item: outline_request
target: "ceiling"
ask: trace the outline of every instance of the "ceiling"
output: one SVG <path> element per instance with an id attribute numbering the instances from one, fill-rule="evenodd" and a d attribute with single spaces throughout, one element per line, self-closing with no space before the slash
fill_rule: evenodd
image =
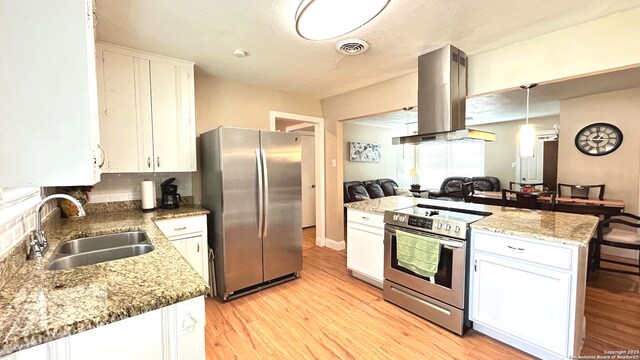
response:
<path id="1" fill-rule="evenodd" d="M 350 124 L 354 124 L 379 127 L 393 129 L 408 129 L 417 128 L 417 107 L 407 111 L 403 110 L 382 114 L 345 121 Z M 410 124 L 409 128 L 406 127 Z"/>
<path id="2" fill-rule="evenodd" d="M 560 101 L 566 99 L 613 91 L 640 87 L 640 67 L 632 68 L 559 81 L 541 84 L 530 91 L 530 118 L 559 115 L 560 111 Z M 523 119 L 526 114 L 526 91 L 519 89 L 468 98 L 466 102 L 466 125 L 470 126 L 487 123 Z"/>
<path id="3" fill-rule="evenodd" d="M 294 30 L 294 15 L 300 0 L 245 0 L 223 1 L 199 0 L 98 0 L 96 9 L 98 40 L 196 62 L 196 71 L 260 86 L 298 93 L 317 98 L 328 97 L 416 71 L 418 55 L 450 42 L 471 54 L 493 49 L 639 6 L 640 0 L 603 0 L 595 1 L 573 0 L 416 0 L 408 1 L 392 0 L 386 9 L 373 21 L 346 36 L 326 41 L 308 41 L 299 37 Z M 367 53 L 356 56 L 341 55 L 334 50 L 336 41 L 351 37 L 361 37 L 372 45 Z M 245 49 L 250 55 L 244 58 L 233 57 L 233 50 L 237 48 Z"/>

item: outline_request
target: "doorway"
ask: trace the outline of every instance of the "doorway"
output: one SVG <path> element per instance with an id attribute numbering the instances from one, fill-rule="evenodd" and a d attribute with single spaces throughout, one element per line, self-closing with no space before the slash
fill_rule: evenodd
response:
<path id="1" fill-rule="evenodd" d="M 303 227 L 316 227 L 315 232 L 316 237 L 315 241 L 317 246 L 328 246 L 325 236 L 325 207 L 324 136 L 324 118 L 296 114 L 270 111 L 270 127 L 271 131 L 295 132 L 302 135 L 301 145 L 303 149 L 302 169 Z"/>
<path id="2" fill-rule="evenodd" d="M 557 134 L 553 131 L 541 131 L 536 134 L 536 141 L 534 147 L 534 153 L 533 157 L 527 158 L 517 156 L 515 182 L 530 183 L 545 183 L 549 190 L 555 190 L 557 179 Z M 555 152 L 552 151 L 551 141 L 555 146 Z M 516 154 L 519 154 L 519 147 L 516 147 Z M 556 171 L 552 171 L 555 167 Z"/>
<path id="3" fill-rule="evenodd" d="M 302 123 L 285 127 L 285 132 L 294 132 L 300 135 L 301 139 L 301 169 L 302 177 L 301 181 L 302 187 L 302 228 L 314 227 L 316 224 L 316 199 L 315 195 L 316 191 L 315 168 L 315 126 L 307 123 Z"/>

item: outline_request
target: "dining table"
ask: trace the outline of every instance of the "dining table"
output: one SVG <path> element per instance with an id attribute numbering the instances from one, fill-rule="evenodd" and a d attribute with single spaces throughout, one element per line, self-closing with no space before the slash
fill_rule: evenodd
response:
<path id="1" fill-rule="evenodd" d="M 606 219 L 620 214 L 624 212 L 625 206 L 624 201 L 620 200 L 602 199 L 604 200 L 594 199 L 588 199 L 564 197 L 557 197 L 553 209 L 550 209 L 549 197 L 540 196 L 540 209 L 571 213 L 584 214 L 589 214 L 598 216 L 602 216 Z M 489 205 L 502 206 L 504 205 L 501 192 L 491 191 L 477 191 L 470 196 L 470 202 Z"/>

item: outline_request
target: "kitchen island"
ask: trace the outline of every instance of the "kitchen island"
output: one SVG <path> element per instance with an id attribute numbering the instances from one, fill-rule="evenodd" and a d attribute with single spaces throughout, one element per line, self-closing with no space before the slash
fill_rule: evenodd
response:
<path id="1" fill-rule="evenodd" d="M 587 267 L 587 250 L 599 220 L 593 216 L 424 199 L 389 197 L 347 204 L 347 262 L 354 275 L 378 286 L 384 279 L 383 242 L 384 227 L 383 216 L 385 210 L 396 210 L 420 204 L 440 208 L 472 210 L 492 214 L 471 224 L 469 240 L 469 258 L 467 263 L 469 284 L 468 299 L 469 319 L 473 321 L 472 328 L 541 358 L 565 358 L 579 354 L 584 336 L 584 302 Z"/>
<path id="2" fill-rule="evenodd" d="M 80 219 L 52 219 L 43 225 L 51 247 L 42 259 L 25 261 L 0 292 L 0 355 L 13 354 L 6 358 L 13 359 L 17 353 L 22 358 L 51 358 L 51 354 L 63 352 L 69 359 L 81 358 L 88 352 L 95 359 L 126 353 L 128 358 L 154 358 L 155 354 L 165 354 L 171 358 L 204 358 L 204 299 L 208 286 L 199 273 L 194 270 L 155 223 L 155 221 L 207 215 L 210 211 L 192 205 L 173 210 L 161 210 L 154 212 L 126 211 L 92 214 Z M 128 231 L 144 231 L 154 247 L 153 251 L 142 255 L 64 270 L 46 270 L 60 243 L 73 239 Z M 202 356 L 193 356 L 193 350 L 202 350 Z M 175 341 L 163 341 L 172 336 Z"/>

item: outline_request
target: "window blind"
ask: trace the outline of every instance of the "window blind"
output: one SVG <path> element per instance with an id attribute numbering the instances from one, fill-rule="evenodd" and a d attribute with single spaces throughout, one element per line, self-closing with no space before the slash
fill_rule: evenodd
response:
<path id="1" fill-rule="evenodd" d="M 484 176 L 485 158 L 485 143 L 477 141 L 451 141 L 447 142 L 438 142 L 424 143 L 420 145 L 418 153 L 418 159 L 419 181 L 423 188 L 435 189 L 439 189 L 442 182 L 445 178 L 452 176 L 463 176 L 467 177 L 480 176 Z"/>

